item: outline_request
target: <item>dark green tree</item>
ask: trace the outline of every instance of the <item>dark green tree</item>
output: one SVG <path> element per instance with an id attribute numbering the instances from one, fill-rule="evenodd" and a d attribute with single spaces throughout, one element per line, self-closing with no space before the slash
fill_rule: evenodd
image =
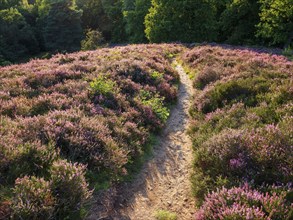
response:
<path id="1" fill-rule="evenodd" d="M 137 43 L 146 42 L 147 40 L 144 30 L 145 30 L 145 26 L 144 23 L 145 17 L 148 13 L 151 6 L 151 0 L 124 0 L 124 8 L 123 12 L 124 18 L 126 25 L 125 25 L 127 36 L 129 41 L 133 43 Z"/>
<path id="2" fill-rule="evenodd" d="M 111 22 L 111 42 L 116 43 L 126 42 L 127 40 L 125 29 L 125 22 L 123 18 L 123 1 L 121 0 L 101 0 L 103 5 L 103 7 L 107 15 Z"/>
<path id="3" fill-rule="evenodd" d="M 105 40 L 110 41 L 111 39 L 111 34 L 113 27 L 113 23 L 108 15 L 105 10 L 104 7 L 102 0 L 77 0 L 76 3 L 77 5 L 83 12 L 81 19 L 82 21 L 82 26 L 84 30 L 89 29 L 95 30 L 99 30 L 102 33 Z"/>
<path id="4" fill-rule="evenodd" d="M 22 4 L 22 0 L 0 0 L 0 10 L 7 9 L 14 7 L 15 8 L 20 5 Z"/>
<path id="5" fill-rule="evenodd" d="M 227 4 L 225 9 L 220 16 L 219 27 L 219 41 L 234 44 L 253 44 L 256 40 L 255 34 L 256 32 L 256 26 L 259 21 L 259 3 L 255 0 L 231 0 Z"/>
<path id="6" fill-rule="evenodd" d="M 81 17 L 82 11 L 76 10 L 76 6 L 72 0 L 57 0 L 52 2 L 48 15 L 46 19 L 46 23 L 44 31 L 44 36 L 46 48 L 51 51 L 72 51 L 80 49 L 80 42 L 82 38 Z"/>
<path id="7" fill-rule="evenodd" d="M 152 6 L 149 13 L 146 17 L 145 23 L 146 27 L 146 37 L 152 42 L 163 42 L 174 41 L 191 42 L 212 41 L 217 38 L 216 27 L 216 8 L 213 3 L 213 0 L 180 0 L 182 1 L 174 0 L 152 0 Z"/>
<path id="8" fill-rule="evenodd" d="M 28 55 L 33 54 L 38 52 L 38 43 L 35 37 L 30 25 L 28 25 L 21 13 L 15 8 L 9 8 L 11 9 L 0 10 L 0 54 L 7 60 L 11 61 L 15 61 Z"/>
<path id="9" fill-rule="evenodd" d="M 271 45 L 283 46 L 287 47 L 292 44 L 293 34 L 293 0 L 260 0 L 261 5 L 260 22 L 258 25 L 258 33 L 257 31 L 258 36 L 264 39 Z"/>

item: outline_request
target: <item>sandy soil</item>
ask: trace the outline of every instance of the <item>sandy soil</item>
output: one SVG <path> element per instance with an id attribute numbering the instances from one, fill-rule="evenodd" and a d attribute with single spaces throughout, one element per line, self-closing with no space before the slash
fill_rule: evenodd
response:
<path id="1" fill-rule="evenodd" d="M 190 99 L 192 96 L 192 83 L 181 66 L 177 63 L 176 69 L 180 75 L 181 80 L 178 97 L 178 103 L 172 110 L 166 126 L 161 134 L 158 138 L 158 141 L 153 151 L 153 158 L 146 163 L 141 171 L 132 182 L 119 185 L 104 192 L 96 197 L 91 211 L 87 219 L 94 220 L 152 220 L 156 211 L 161 209 L 176 213 L 179 220 L 191 219 L 195 209 L 193 199 L 191 196 L 191 187 L 190 178 L 192 162 L 192 155 L 191 142 L 186 132 L 188 125 L 188 110 L 191 103 Z"/>

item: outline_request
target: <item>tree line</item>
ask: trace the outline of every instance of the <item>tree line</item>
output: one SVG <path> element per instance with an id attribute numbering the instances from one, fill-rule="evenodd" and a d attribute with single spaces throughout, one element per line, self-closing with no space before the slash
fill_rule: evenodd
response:
<path id="1" fill-rule="evenodd" d="M 29 57 L 44 52 L 68 52 L 83 49 L 94 49 L 104 42 L 116 43 L 177 42 L 216 42 L 243 45 L 259 45 L 279 47 L 288 47 L 292 45 L 293 31 L 293 0 L 0 0 L 0 64 L 19 61 L 25 57 Z"/>

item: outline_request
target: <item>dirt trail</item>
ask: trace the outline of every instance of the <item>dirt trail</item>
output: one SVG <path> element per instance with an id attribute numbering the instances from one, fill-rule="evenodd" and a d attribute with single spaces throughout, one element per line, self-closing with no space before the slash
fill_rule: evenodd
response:
<path id="1" fill-rule="evenodd" d="M 191 219 L 194 211 L 194 203 L 191 194 L 190 172 L 191 172 L 192 155 L 191 142 L 186 132 L 188 125 L 188 110 L 190 106 L 190 99 L 192 95 L 192 83 L 181 66 L 177 64 L 176 69 L 180 75 L 181 80 L 178 97 L 178 103 L 172 110 L 166 126 L 153 150 L 153 158 L 146 163 L 140 173 L 136 177 L 133 182 L 125 183 L 114 189 L 111 189 L 99 196 L 99 201 L 96 201 L 88 219 L 93 220 L 150 220 L 154 219 L 154 213 L 160 209 L 167 210 L 176 213 L 179 220 L 187 220 Z"/>

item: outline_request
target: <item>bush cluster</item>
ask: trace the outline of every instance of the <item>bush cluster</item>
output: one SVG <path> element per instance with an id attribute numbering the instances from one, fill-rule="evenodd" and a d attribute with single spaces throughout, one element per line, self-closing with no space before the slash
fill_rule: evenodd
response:
<path id="1" fill-rule="evenodd" d="M 87 181 L 102 180 L 94 185 L 104 184 L 104 181 L 117 181 L 126 174 L 132 163 L 143 155 L 151 133 L 159 132 L 166 121 L 169 114 L 168 106 L 176 101 L 177 91 L 178 74 L 173 70 L 168 54 L 176 54 L 182 50 L 181 46 L 173 45 L 138 45 L 63 55 L 59 54 L 48 60 L 33 60 L 29 63 L 4 67 L 0 70 L 0 194 L 6 195 L 0 198 L 0 210 L 18 218 L 35 219 L 56 217 L 60 219 L 84 213 L 82 209 L 91 194 Z"/>
<path id="2" fill-rule="evenodd" d="M 290 220 L 289 205 L 292 201 L 289 195 L 292 190 L 291 186 L 284 188 L 284 192 L 275 194 L 272 186 L 276 186 L 289 184 L 292 179 L 292 155 L 293 151 L 292 144 L 292 124 L 293 108 L 292 78 L 293 64 L 284 57 L 270 54 L 251 49 L 237 49 L 207 46 L 201 46 L 184 53 L 181 58 L 194 79 L 194 87 L 196 92 L 190 112 L 192 117 L 189 133 L 193 141 L 194 153 L 194 172 L 192 177 L 194 193 L 199 205 L 203 204 L 196 215 L 196 219 L 239 219 L 243 218 L 254 219 L 279 219 L 285 216 Z M 240 187 L 245 183 L 250 184 L 246 188 Z M 273 203 L 267 205 L 266 200 Z M 265 190 L 267 194 L 261 192 Z"/>

